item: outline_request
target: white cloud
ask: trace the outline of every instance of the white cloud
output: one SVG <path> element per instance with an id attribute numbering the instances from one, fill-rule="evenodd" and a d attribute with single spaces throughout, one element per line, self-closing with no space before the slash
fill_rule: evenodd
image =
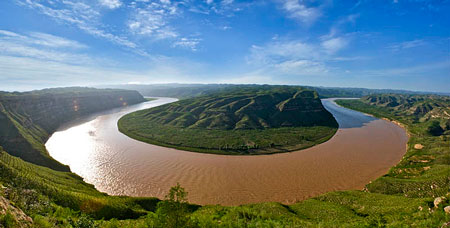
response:
<path id="1" fill-rule="evenodd" d="M 167 11 L 163 5 L 151 4 L 149 6 L 143 9 L 137 8 L 131 20 L 129 21 L 128 26 L 131 32 L 135 34 L 148 36 L 157 39 L 161 39 L 174 38 L 178 36 L 178 34 L 172 27 L 168 25 L 168 21 L 172 11 Z"/>
<path id="2" fill-rule="evenodd" d="M 179 59 L 171 59 L 163 58 L 152 63 L 146 66 L 148 70 L 141 70 L 137 71 L 131 70 L 126 70 L 115 65 L 90 64 L 76 65 L 68 63 L 30 57 L 24 56 L 10 56 L 0 53 L 0 82 L 0 90 L 28 90 L 48 87 L 63 86 L 90 86 L 106 84 L 135 82 L 150 83 L 170 83 L 183 81 L 189 83 L 195 83 L 202 82 L 198 77 L 198 68 L 202 66 L 192 62 Z"/>
<path id="3" fill-rule="evenodd" d="M 229 5 L 233 3 L 235 1 L 233 0 L 222 0 L 221 4 L 222 3 L 224 5 Z"/>
<path id="4" fill-rule="evenodd" d="M 87 48 L 87 46 L 78 42 L 78 41 L 71 40 L 49 34 L 37 32 L 31 32 L 30 35 L 34 43 L 39 45 L 58 48 L 59 47 L 63 47 L 79 49 L 82 48 Z"/>
<path id="5" fill-rule="evenodd" d="M 87 46 L 76 41 L 44 33 L 33 32 L 28 35 L 22 35 L 10 31 L 0 30 L 0 54 L 14 56 L 30 57 L 38 59 L 43 59 L 52 61 L 63 62 L 86 63 L 91 62 L 91 58 L 85 55 L 76 52 L 77 49 L 85 49 Z"/>
<path id="6" fill-rule="evenodd" d="M 193 51 L 197 51 L 197 47 L 201 40 L 202 39 L 194 38 L 184 38 L 184 37 L 174 42 L 173 45 L 175 47 L 181 47 L 187 49 L 189 49 Z"/>
<path id="7" fill-rule="evenodd" d="M 208 15 L 212 14 L 212 13 L 228 17 L 233 17 L 235 12 L 241 11 L 245 8 L 248 8 L 257 3 L 259 1 L 242 2 L 231 0 L 205 0 L 200 4 L 191 0 L 187 0 L 182 3 L 187 7 L 190 12 Z"/>
<path id="8" fill-rule="evenodd" d="M 44 33 L 28 33 L 22 34 L 0 29 L 0 82 L 0 90 L 26 90 L 46 87 L 80 85 L 89 85 L 102 84 L 106 82 L 115 83 L 125 83 L 130 81 L 151 82 L 175 82 L 179 80 L 187 81 L 198 76 L 192 74 L 204 66 L 191 60 L 169 58 L 162 56 L 155 56 L 142 62 L 142 66 L 145 70 L 134 71 L 121 69 L 121 64 L 109 59 L 98 58 L 84 53 L 89 47 L 76 41 Z M 187 48 L 195 48 L 196 39 L 180 39 Z"/>
<path id="9" fill-rule="evenodd" d="M 155 39 L 162 39 L 175 38 L 179 36 L 175 29 L 169 25 L 169 21 L 173 15 L 177 14 L 177 10 L 175 6 L 170 5 L 170 3 L 153 3 L 140 7 L 136 7 L 132 17 L 128 23 L 128 27 L 132 33 L 145 36 L 151 37 Z"/>
<path id="10" fill-rule="evenodd" d="M 99 0 L 100 4 L 111 9 L 115 9 L 120 7 L 122 4 L 123 3 L 119 0 Z"/>
<path id="11" fill-rule="evenodd" d="M 407 41 L 393 44 L 388 46 L 388 49 L 390 49 L 394 51 L 398 51 L 406 49 L 415 48 L 417 47 L 426 45 L 426 43 L 425 41 L 416 39 L 416 40 Z"/>
<path id="12" fill-rule="evenodd" d="M 7 56 L 0 54 L 0 70 L 2 73 L 0 76 L 0 81 L 2 81 L 1 89 L 6 90 L 27 90 L 48 87 L 63 86 L 80 85 L 84 86 L 124 79 L 128 77 L 129 80 L 134 75 L 129 72 L 121 71 L 116 69 L 100 68 L 96 66 L 76 65 L 31 57 Z"/>
<path id="13" fill-rule="evenodd" d="M 328 71 L 324 64 L 316 61 L 306 60 L 288 60 L 275 65 L 275 68 L 283 73 L 294 74 L 318 75 L 320 74 L 327 73 Z"/>
<path id="14" fill-rule="evenodd" d="M 138 49 L 137 45 L 126 38 L 122 36 L 115 35 L 103 28 L 104 26 L 100 21 L 101 14 L 98 9 L 82 2 L 74 2 L 63 0 L 49 0 L 43 1 L 21 0 L 17 0 L 18 4 L 35 10 L 59 22 L 74 25 L 85 32 L 94 36 L 106 39 L 113 43 L 129 48 L 142 55 L 148 55 L 143 51 Z"/>
<path id="15" fill-rule="evenodd" d="M 306 43 L 298 40 L 282 41 L 274 40 L 276 41 L 268 43 L 264 46 L 252 46 L 250 55 L 247 60 L 250 64 L 259 68 L 259 73 L 263 73 L 271 75 L 284 75 L 288 74 L 293 75 L 322 75 L 328 71 L 326 66 L 322 61 L 322 54 L 316 45 Z"/>
<path id="16" fill-rule="evenodd" d="M 10 31 L 4 30 L 0 30 L 0 35 L 12 37 L 19 38 L 21 38 L 24 37 L 16 33 Z"/>
<path id="17" fill-rule="evenodd" d="M 308 7 L 305 3 L 305 1 L 295 0 L 278 0 L 279 3 L 281 3 L 281 8 L 288 14 L 288 18 L 289 17 L 299 21 L 308 26 L 315 22 L 322 14 L 320 8 L 316 7 Z"/>
<path id="18" fill-rule="evenodd" d="M 338 38 L 333 38 L 326 40 L 321 43 L 322 46 L 328 54 L 334 54 L 336 53 L 347 46 L 348 44 L 348 40 L 342 37 L 336 37 Z"/>
<path id="19" fill-rule="evenodd" d="M 325 75 L 335 69 L 331 67 L 332 63 L 344 61 L 351 61 L 359 59 L 361 57 L 352 57 L 338 56 L 337 53 L 345 48 L 349 42 L 349 38 L 345 36 L 327 39 L 317 42 L 308 42 L 300 40 L 291 40 L 278 37 L 272 40 L 267 44 L 260 46 L 253 45 L 250 49 L 250 53 L 247 57 L 247 63 L 255 67 L 266 74 L 279 75 L 293 75 L 310 76 Z"/>
<path id="20" fill-rule="evenodd" d="M 263 46 L 259 46 L 253 45 L 250 50 L 251 52 L 248 61 L 250 63 L 263 64 L 271 64 L 289 60 L 308 59 L 317 59 L 321 55 L 316 51 L 314 46 L 305 42 L 298 40 L 291 40 L 287 41 L 282 41 L 270 42 Z"/>

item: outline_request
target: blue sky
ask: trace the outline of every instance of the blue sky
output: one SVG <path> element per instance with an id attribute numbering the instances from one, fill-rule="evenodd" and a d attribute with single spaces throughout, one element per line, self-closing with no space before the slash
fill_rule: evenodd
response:
<path id="1" fill-rule="evenodd" d="M 450 1 L 416 0 L 327 0 L 323 1 L 303 0 L 261 0 L 255 1 L 219 0 L 46 0 L 1 0 L 0 5 L 0 90 L 27 90 L 48 87 L 81 85 L 86 86 L 123 83 L 228 83 L 291 84 L 319 86 L 386 88 L 428 91 L 450 92 Z"/>

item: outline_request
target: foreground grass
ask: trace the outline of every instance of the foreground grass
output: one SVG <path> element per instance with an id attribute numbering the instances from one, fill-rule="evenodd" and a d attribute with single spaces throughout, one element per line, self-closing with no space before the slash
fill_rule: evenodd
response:
<path id="1" fill-rule="evenodd" d="M 5 192 L 9 199 L 26 211 L 32 214 L 55 209 L 49 205 L 53 204 L 58 207 L 67 208 L 83 213 L 88 214 L 93 218 L 101 219 L 102 218 L 108 219 L 115 218 L 123 219 L 132 218 L 137 218 L 147 213 L 147 210 L 154 210 L 159 200 L 155 198 L 135 198 L 129 197 L 109 196 L 96 190 L 93 185 L 85 183 L 82 178 L 73 173 L 56 171 L 29 163 L 12 156 L 1 150 L 0 151 L 0 180 L 9 190 Z M 38 208 L 43 205 L 51 208 Z M 37 208 L 32 207 L 37 206 Z"/>

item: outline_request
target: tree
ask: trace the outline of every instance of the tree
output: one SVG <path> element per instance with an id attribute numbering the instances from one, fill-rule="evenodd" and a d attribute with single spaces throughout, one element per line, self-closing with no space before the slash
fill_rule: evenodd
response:
<path id="1" fill-rule="evenodd" d="M 443 132 L 443 130 L 440 125 L 439 121 L 433 120 L 435 121 L 432 121 L 430 125 L 429 125 L 427 129 L 430 134 L 434 136 L 438 136 L 442 134 Z"/>
<path id="2" fill-rule="evenodd" d="M 171 188 L 163 201 L 159 202 L 157 207 L 156 214 L 156 227 L 178 228 L 181 227 L 189 227 L 189 211 L 187 201 L 187 193 L 183 187 L 182 188 L 178 182 L 177 185 L 172 187 Z"/>

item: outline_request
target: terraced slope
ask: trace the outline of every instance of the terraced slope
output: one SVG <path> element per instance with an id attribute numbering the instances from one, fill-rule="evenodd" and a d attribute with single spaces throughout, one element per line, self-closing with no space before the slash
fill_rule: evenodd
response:
<path id="1" fill-rule="evenodd" d="M 119 129 L 129 136 L 145 142 L 192 151 L 226 154 L 251 154 L 272 153 L 296 150 L 312 146 L 327 140 L 335 133 L 337 126 L 335 119 L 322 105 L 316 92 L 298 87 L 280 86 L 251 86 L 225 89 L 217 93 L 184 100 L 150 109 L 140 111 L 127 115 L 119 120 Z"/>
<path id="2" fill-rule="evenodd" d="M 367 189 L 372 192 L 403 195 L 407 197 L 433 197 L 449 195 L 450 179 L 450 130 L 447 124 L 449 123 L 450 117 L 445 114 L 450 107 L 450 98 L 445 96 L 418 96 L 392 95 L 373 95 L 361 98 L 360 100 L 342 100 L 336 101 L 339 105 L 395 121 L 406 127 L 410 136 L 408 143 L 408 149 L 403 159 L 384 176 L 379 178 L 367 185 Z M 429 107 L 426 111 L 422 107 Z"/>
<path id="3" fill-rule="evenodd" d="M 428 121 L 430 125 L 435 124 L 436 130 L 432 134 L 438 135 L 446 133 L 450 135 L 450 96 L 424 95 L 409 95 L 387 94 L 382 95 L 373 95 L 361 98 L 361 101 L 374 106 L 385 107 L 399 113 L 400 114 L 405 115 L 417 122 L 423 123 Z"/>

